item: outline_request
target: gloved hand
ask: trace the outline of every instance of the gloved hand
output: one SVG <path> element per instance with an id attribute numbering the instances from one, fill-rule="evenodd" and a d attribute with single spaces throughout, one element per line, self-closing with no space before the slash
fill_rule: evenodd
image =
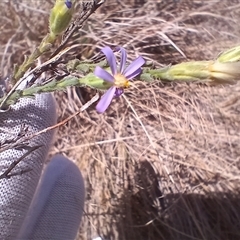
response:
<path id="1" fill-rule="evenodd" d="M 34 138 L 29 141 L 29 146 L 41 145 L 41 147 L 34 151 L 22 160 L 10 173 L 8 178 L 0 179 L 0 240 L 11 239 L 42 239 L 40 240 L 49 239 L 74 239 L 77 233 L 83 212 L 85 190 L 82 176 L 76 165 L 62 156 L 55 156 L 51 161 L 42 174 L 43 167 L 54 135 L 54 131 L 49 131 Z M 35 99 L 26 98 L 22 99 L 9 110 L 6 112 L 0 112 L 0 150 L 1 152 L 1 143 L 16 137 L 23 126 L 28 128 L 28 133 L 34 133 L 53 125 L 56 123 L 56 108 L 54 98 L 49 94 L 37 95 Z M 0 153 L 0 174 L 6 171 L 12 162 L 17 160 L 29 150 L 25 148 L 7 150 Z"/>

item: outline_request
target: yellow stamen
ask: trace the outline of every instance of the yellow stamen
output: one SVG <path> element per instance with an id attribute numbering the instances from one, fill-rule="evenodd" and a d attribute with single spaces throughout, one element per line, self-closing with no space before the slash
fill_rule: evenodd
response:
<path id="1" fill-rule="evenodd" d="M 114 80 L 114 85 L 119 88 L 128 88 L 130 85 L 130 81 L 123 75 L 119 73 L 114 76 L 115 82 Z"/>

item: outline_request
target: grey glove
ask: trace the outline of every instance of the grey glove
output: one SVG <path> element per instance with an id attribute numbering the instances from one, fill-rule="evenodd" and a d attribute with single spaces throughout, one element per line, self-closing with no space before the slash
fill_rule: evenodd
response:
<path id="1" fill-rule="evenodd" d="M 29 146 L 41 145 L 42 146 L 23 159 L 11 172 L 9 178 L 0 179 L 0 239 L 74 239 L 78 229 L 83 210 L 84 198 L 84 186 L 81 174 L 77 167 L 67 159 L 60 156 L 56 156 L 46 169 L 41 179 L 40 185 L 38 186 L 39 181 L 54 133 L 51 130 L 30 140 Z M 49 94 L 37 95 L 35 99 L 22 99 L 8 111 L 4 113 L 0 112 L 0 143 L 13 138 L 17 136 L 23 126 L 28 128 L 28 133 L 34 133 L 53 125 L 56 123 L 56 108 L 54 98 Z M 0 175 L 10 166 L 13 161 L 15 161 L 25 154 L 28 150 L 25 148 L 12 149 L 0 152 Z"/>

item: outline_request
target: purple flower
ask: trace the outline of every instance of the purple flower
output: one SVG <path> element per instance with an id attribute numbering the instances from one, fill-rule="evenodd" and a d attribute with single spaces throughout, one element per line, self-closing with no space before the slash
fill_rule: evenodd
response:
<path id="1" fill-rule="evenodd" d="M 70 9 L 72 7 L 72 3 L 71 0 L 66 0 L 65 3 L 68 9 Z"/>
<path id="2" fill-rule="evenodd" d="M 95 69 L 94 74 L 98 77 L 112 84 L 112 85 L 107 91 L 101 98 L 96 107 L 96 110 L 100 113 L 105 112 L 114 97 L 119 97 L 123 93 L 124 89 L 130 86 L 130 82 L 129 81 L 141 73 L 141 68 L 145 61 L 142 57 L 139 57 L 132 62 L 128 67 L 126 67 L 127 55 L 125 49 L 121 47 L 119 48 L 121 52 L 120 66 L 117 69 L 117 64 L 115 56 L 113 52 L 110 47 L 105 47 L 101 50 L 105 55 L 111 70 L 111 74 L 105 70 L 98 66 Z"/>

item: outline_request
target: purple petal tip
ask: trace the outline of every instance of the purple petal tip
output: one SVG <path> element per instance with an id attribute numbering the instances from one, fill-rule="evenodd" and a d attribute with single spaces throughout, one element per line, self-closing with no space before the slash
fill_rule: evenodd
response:
<path id="1" fill-rule="evenodd" d="M 117 72 L 117 68 L 116 59 L 114 54 L 111 48 L 107 46 L 108 47 L 104 47 L 101 51 L 103 52 L 107 59 L 109 65 L 111 69 L 112 74 L 115 75 Z"/>
<path id="2" fill-rule="evenodd" d="M 107 90 L 107 91 L 101 98 L 98 103 L 96 107 L 97 112 L 102 113 L 106 111 L 106 110 L 109 106 L 114 96 L 116 90 L 116 86 L 115 88 L 114 86 Z"/>
<path id="3" fill-rule="evenodd" d="M 68 9 L 71 9 L 72 5 L 72 4 L 71 0 L 66 0 L 65 3 Z"/>

